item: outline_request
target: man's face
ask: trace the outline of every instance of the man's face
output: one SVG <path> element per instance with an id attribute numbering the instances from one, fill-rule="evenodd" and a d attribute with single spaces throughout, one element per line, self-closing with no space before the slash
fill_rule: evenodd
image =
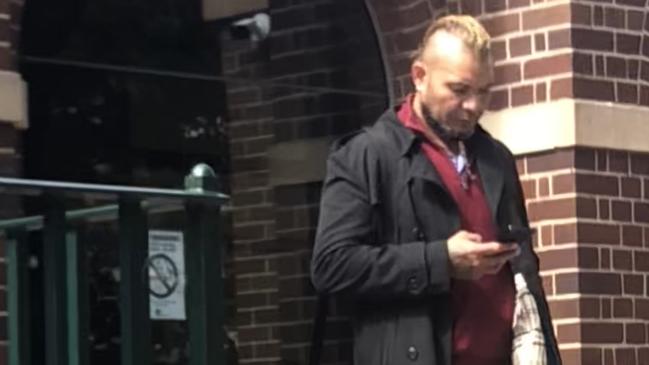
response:
<path id="1" fill-rule="evenodd" d="M 436 33 L 421 59 L 413 64 L 412 75 L 417 91 L 422 114 L 425 119 L 433 118 L 451 135 L 459 137 L 468 137 L 473 133 L 478 121 L 488 104 L 489 89 L 493 81 L 493 68 L 490 60 L 482 60 L 469 50 L 465 46 L 460 39 L 453 35 L 446 33 Z"/>

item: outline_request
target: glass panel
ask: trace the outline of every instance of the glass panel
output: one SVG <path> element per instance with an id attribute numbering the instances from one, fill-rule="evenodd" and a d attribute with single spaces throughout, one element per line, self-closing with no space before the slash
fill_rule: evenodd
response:
<path id="1" fill-rule="evenodd" d="M 28 84 L 30 127 L 24 134 L 24 176 L 35 178 L 176 188 L 183 188 L 183 178 L 197 162 L 206 162 L 218 173 L 222 190 L 233 198 L 222 210 L 225 324 L 227 364 L 266 363 L 305 364 L 308 354 L 316 299 L 309 278 L 309 261 L 318 215 L 318 205 L 328 147 L 336 139 L 373 122 L 389 104 L 381 53 L 364 0 L 277 0 L 223 17 L 208 15 L 201 0 L 64 0 L 54 8 L 44 0 L 27 0 L 23 15 L 20 71 Z M 90 313 L 91 364 L 119 364 L 120 360 L 118 231 L 115 220 L 107 219 L 80 225 L 78 238 L 87 249 Z M 152 327 L 153 364 L 189 364 L 188 322 L 185 320 L 153 320 Z M 339 307 L 334 305 L 323 351 L 324 363 L 350 363 L 350 324 Z M 149 214 L 150 229 L 183 230 L 189 223 L 179 211 Z M 39 214 L 44 209 L 40 200 L 25 201 L 26 214 Z M 94 200 L 67 201 L 69 209 L 98 205 Z M 238 0 L 228 0 L 219 3 L 232 9 L 241 5 Z M 42 257 L 40 244 L 33 244 L 33 255 Z M 33 283 L 36 292 L 43 284 Z M 44 309 L 35 303 L 35 311 Z"/>

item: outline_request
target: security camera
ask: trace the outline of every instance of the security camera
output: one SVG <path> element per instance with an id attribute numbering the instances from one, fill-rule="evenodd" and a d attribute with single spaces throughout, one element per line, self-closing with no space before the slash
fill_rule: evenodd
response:
<path id="1" fill-rule="evenodd" d="M 267 38 L 270 32 L 271 26 L 270 15 L 263 13 L 258 13 L 251 17 L 242 19 L 241 19 L 231 24 L 231 32 L 234 39 L 243 39 L 247 38 L 254 42 L 258 42 Z"/>

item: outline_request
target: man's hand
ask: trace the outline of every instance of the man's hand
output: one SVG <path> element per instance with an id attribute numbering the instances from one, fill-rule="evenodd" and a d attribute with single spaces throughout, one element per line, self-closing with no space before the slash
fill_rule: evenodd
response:
<path id="1" fill-rule="evenodd" d="M 481 235 L 461 230 L 448 239 L 447 243 L 451 269 L 451 276 L 455 278 L 464 279 L 477 279 L 486 274 L 496 274 L 508 260 L 516 256 L 520 253 L 520 249 L 517 244 L 493 242 L 482 242 Z"/>

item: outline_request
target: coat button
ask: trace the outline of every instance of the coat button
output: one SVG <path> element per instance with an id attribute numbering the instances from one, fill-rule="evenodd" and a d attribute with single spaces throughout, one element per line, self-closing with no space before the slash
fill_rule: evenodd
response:
<path id="1" fill-rule="evenodd" d="M 417 291 L 417 290 L 419 287 L 417 278 L 414 276 L 413 276 L 408 279 L 408 287 L 409 291 L 413 292 Z"/>
<path id="2" fill-rule="evenodd" d="M 412 235 L 418 240 L 424 240 L 425 238 L 423 233 L 418 227 L 414 227 L 412 230 Z"/>
<path id="3" fill-rule="evenodd" d="M 413 346 L 410 346 L 407 351 L 407 357 L 412 361 L 416 361 L 418 358 L 419 353 L 417 349 Z"/>

